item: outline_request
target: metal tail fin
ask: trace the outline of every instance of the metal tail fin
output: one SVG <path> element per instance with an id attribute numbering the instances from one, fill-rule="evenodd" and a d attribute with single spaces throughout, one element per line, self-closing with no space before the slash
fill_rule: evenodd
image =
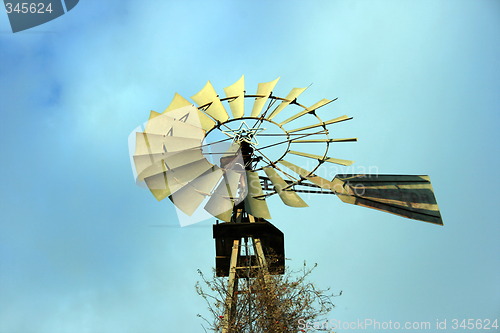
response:
<path id="1" fill-rule="evenodd" d="M 406 217 L 412 219 L 443 225 L 443 223 L 430 180 L 429 176 L 405 175 L 337 175 L 333 181 L 335 185 L 334 190 L 342 201 L 348 203 L 367 207 Z"/>

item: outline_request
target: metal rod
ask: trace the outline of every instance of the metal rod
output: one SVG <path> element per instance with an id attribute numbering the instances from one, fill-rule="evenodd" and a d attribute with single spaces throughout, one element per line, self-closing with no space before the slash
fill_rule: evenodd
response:
<path id="1" fill-rule="evenodd" d="M 233 244 L 230 262 L 230 270 L 229 275 L 228 288 L 226 298 L 226 307 L 224 316 L 223 321 L 223 326 L 222 333 L 230 333 L 230 325 L 231 325 L 236 304 L 236 293 L 238 281 L 237 274 L 237 263 L 240 252 L 240 239 L 234 239 Z"/>

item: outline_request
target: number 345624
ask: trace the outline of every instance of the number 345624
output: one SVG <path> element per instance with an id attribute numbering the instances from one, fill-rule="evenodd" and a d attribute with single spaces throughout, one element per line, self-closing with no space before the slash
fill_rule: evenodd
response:
<path id="1" fill-rule="evenodd" d="M 29 13 L 33 14 L 37 14 L 52 13 L 53 9 L 52 8 L 51 3 L 46 4 L 42 3 L 29 2 L 25 3 L 17 3 L 15 4 L 6 2 L 5 4 L 7 13 L 20 13 L 25 14 Z"/>

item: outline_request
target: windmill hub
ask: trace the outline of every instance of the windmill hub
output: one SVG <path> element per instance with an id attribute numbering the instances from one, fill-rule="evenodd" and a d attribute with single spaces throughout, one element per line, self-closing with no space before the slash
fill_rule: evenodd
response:
<path id="1" fill-rule="evenodd" d="M 225 130 L 222 132 L 233 138 L 233 142 L 241 144 L 242 142 L 246 142 L 252 145 L 257 146 L 259 143 L 256 137 L 257 134 L 265 130 L 265 128 L 253 126 L 252 128 L 249 128 L 245 121 L 242 121 L 238 129 L 231 129 Z"/>
<path id="2" fill-rule="evenodd" d="M 281 126 L 277 122 L 267 119 L 252 117 L 243 117 L 235 119 L 230 119 L 219 126 L 208 131 L 204 143 L 207 149 L 203 150 L 208 152 L 209 148 L 214 146 L 213 142 L 220 146 L 233 144 L 242 148 L 242 150 L 251 151 L 253 161 L 260 168 L 272 164 L 271 162 L 276 161 L 283 157 L 289 149 L 290 144 L 288 140 L 289 138 L 287 131 Z M 211 163 L 219 164 L 215 159 Z"/>

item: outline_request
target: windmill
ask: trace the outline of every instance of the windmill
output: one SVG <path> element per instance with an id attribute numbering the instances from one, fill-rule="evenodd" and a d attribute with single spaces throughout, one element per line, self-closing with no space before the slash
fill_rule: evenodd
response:
<path id="1" fill-rule="evenodd" d="M 145 184 L 157 200 L 170 199 L 178 209 L 189 217 L 202 209 L 218 219 L 212 230 L 216 246 L 216 275 L 229 277 L 223 332 L 230 332 L 229 327 L 237 300 L 238 279 L 252 279 L 259 271 L 264 273 L 264 278 L 284 272 L 284 237 L 282 232 L 267 220 L 272 218 L 266 199 L 277 195 L 285 205 L 293 207 L 308 207 L 301 194 L 336 194 L 343 202 L 375 209 L 413 219 L 443 225 L 429 177 L 424 175 L 338 174 L 330 180 L 316 174 L 328 164 L 348 166 L 354 162 L 332 156 L 331 147 L 340 143 L 357 141 L 356 138 L 331 138 L 332 127 L 353 118 L 345 115 L 333 117 L 322 110 L 335 100 L 323 99 L 310 106 L 299 104 L 298 97 L 308 88 L 294 88 L 283 98 L 272 94 L 279 79 L 259 84 L 255 94 L 246 94 L 243 75 L 238 81 L 224 89 L 225 97 L 220 97 L 210 82 L 191 98 L 194 103 L 177 94 L 163 113 L 152 111 L 144 129 L 135 133 L 135 145 L 132 153 L 133 165 L 137 181 Z M 327 121 L 320 118 L 319 113 L 328 115 Z"/>

